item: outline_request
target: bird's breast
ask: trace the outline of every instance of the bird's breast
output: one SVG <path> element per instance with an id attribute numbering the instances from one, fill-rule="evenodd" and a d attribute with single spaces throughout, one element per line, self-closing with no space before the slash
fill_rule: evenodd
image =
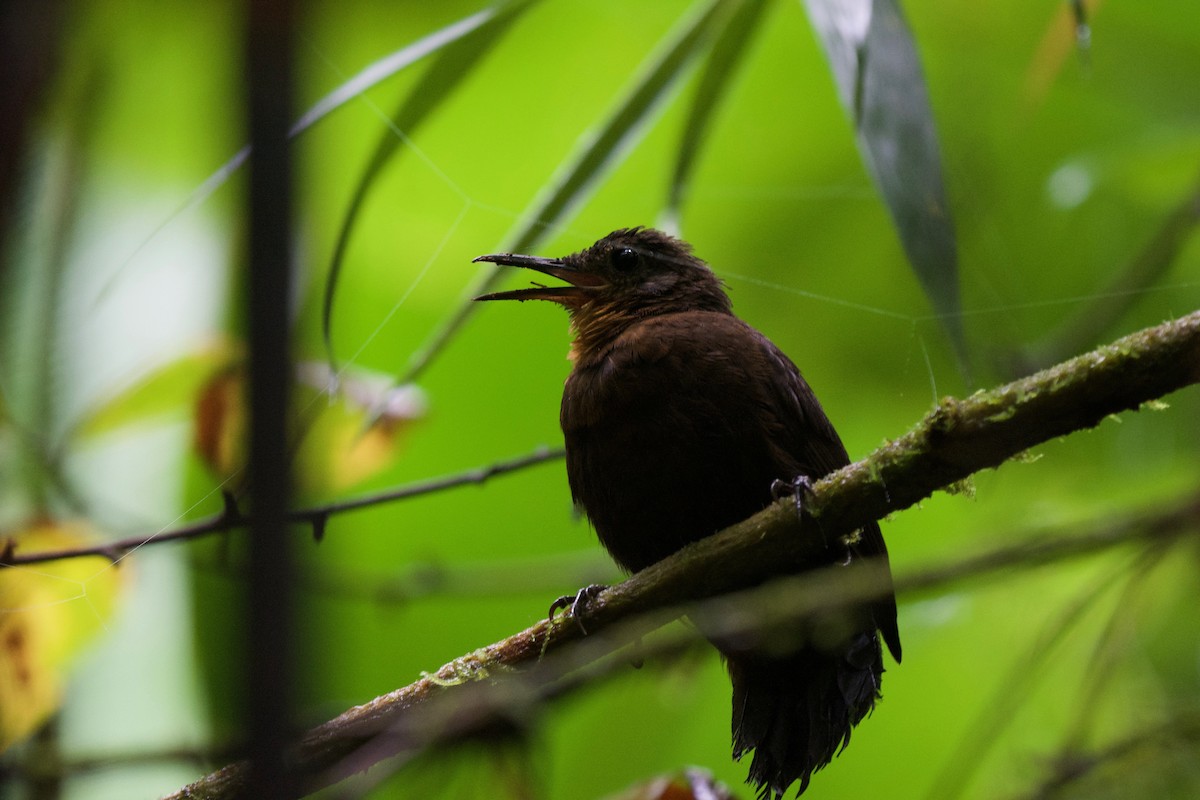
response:
<path id="1" fill-rule="evenodd" d="M 677 326 L 655 323 L 618 340 L 605 356 L 578 363 L 566 383 L 560 415 L 567 451 L 567 470 L 574 500 L 583 508 L 609 552 L 624 568 L 636 571 L 697 540 L 752 514 L 770 502 L 770 482 L 788 470 L 776 461 L 763 433 L 771 427 L 741 347 L 745 341 L 716 334 L 695 320 L 680 320 Z"/>

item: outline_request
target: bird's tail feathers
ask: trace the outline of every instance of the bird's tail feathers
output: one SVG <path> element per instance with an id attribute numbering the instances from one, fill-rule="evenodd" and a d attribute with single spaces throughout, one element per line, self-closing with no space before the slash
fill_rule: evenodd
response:
<path id="1" fill-rule="evenodd" d="M 741 653 L 726 657 L 733 686 L 733 754 L 736 760 L 754 750 L 747 782 L 757 786 L 760 800 L 779 800 L 793 783 L 799 781 L 799 794 L 807 788 L 812 773 L 826 766 L 849 742 L 852 728 L 870 712 L 880 695 L 880 680 L 883 670 L 880 644 L 875 633 L 859 632 L 833 652 L 809 646 L 787 656 L 773 657 Z"/>

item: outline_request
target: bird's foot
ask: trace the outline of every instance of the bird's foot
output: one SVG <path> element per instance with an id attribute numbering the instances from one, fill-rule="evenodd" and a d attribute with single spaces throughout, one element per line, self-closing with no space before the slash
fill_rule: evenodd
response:
<path id="1" fill-rule="evenodd" d="M 553 620 L 558 612 L 568 608 L 572 617 L 583 634 L 587 636 L 588 632 L 583 623 L 583 619 L 586 615 L 588 605 L 594 597 L 609 587 L 598 584 L 591 584 L 582 588 L 574 595 L 565 595 L 558 598 L 551 604 L 549 611 L 549 619 Z"/>
<path id="2" fill-rule="evenodd" d="M 793 499 L 798 520 L 803 524 L 805 520 L 805 503 L 812 492 L 813 484 L 812 480 L 806 475 L 797 475 L 791 481 L 779 480 L 773 481 L 771 488 L 772 496 L 777 500 L 789 497 Z M 852 545 L 858 540 L 853 542 L 846 538 L 841 538 L 838 542 L 844 552 L 838 562 L 847 567 L 852 561 L 853 549 Z M 817 529 L 821 535 L 823 544 L 827 550 L 830 545 L 818 522 Z"/>
<path id="3" fill-rule="evenodd" d="M 771 489 L 772 496 L 777 500 L 790 496 L 794 501 L 797 517 L 802 520 L 804 516 L 804 503 L 812 491 L 813 483 L 807 475 L 797 475 L 789 481 L 778 479 L 772 482 Z"/>

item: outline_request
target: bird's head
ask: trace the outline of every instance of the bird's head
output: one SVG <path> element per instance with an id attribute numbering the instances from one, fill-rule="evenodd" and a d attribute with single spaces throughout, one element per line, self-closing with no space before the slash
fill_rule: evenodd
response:
<path id="1" fill-rule="evenodd" d="M 562 258 L 547 258 L 507 253 L 480 256 L 473 261 L 531 269 L 564 280 L 567 286 L 546 286 L 538 284 L 531 288 L 497 292 L 479 296 L 475 300 L 549 300 L 564 306 L 570 313 L 578 337 L 600 339 L 616 334 L 639 319 L 650 316 L 694 310 L 702 310 L 731 313 L 731 305 L 720 281 L 704 262 L 692 254 L 690 244 L 654 229 L 638 227 L 614 231 L 586 249 Z"/>

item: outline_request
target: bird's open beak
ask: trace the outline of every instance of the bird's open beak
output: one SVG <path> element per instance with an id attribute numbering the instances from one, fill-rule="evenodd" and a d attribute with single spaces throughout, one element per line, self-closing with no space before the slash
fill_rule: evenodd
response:
<path id="1" fill-rule="evenodd" d="M 478 256 L 473 262 L 488 262 L 500 265 L 527 268 L 564 280 L 571 285 L 558 287 L 536 285 L 532 288 L 490 293 L 473 298 L 478 301 L 499 300 L 517 300 L 521 301 L 535 299 L 548 300 L 570 305 L 578 303 L 585 299 L 595 290 L 604 286 L 606 282 L 595 274 L 579 270 L 560 259 L 555 259 L 507 253 Z"/>

